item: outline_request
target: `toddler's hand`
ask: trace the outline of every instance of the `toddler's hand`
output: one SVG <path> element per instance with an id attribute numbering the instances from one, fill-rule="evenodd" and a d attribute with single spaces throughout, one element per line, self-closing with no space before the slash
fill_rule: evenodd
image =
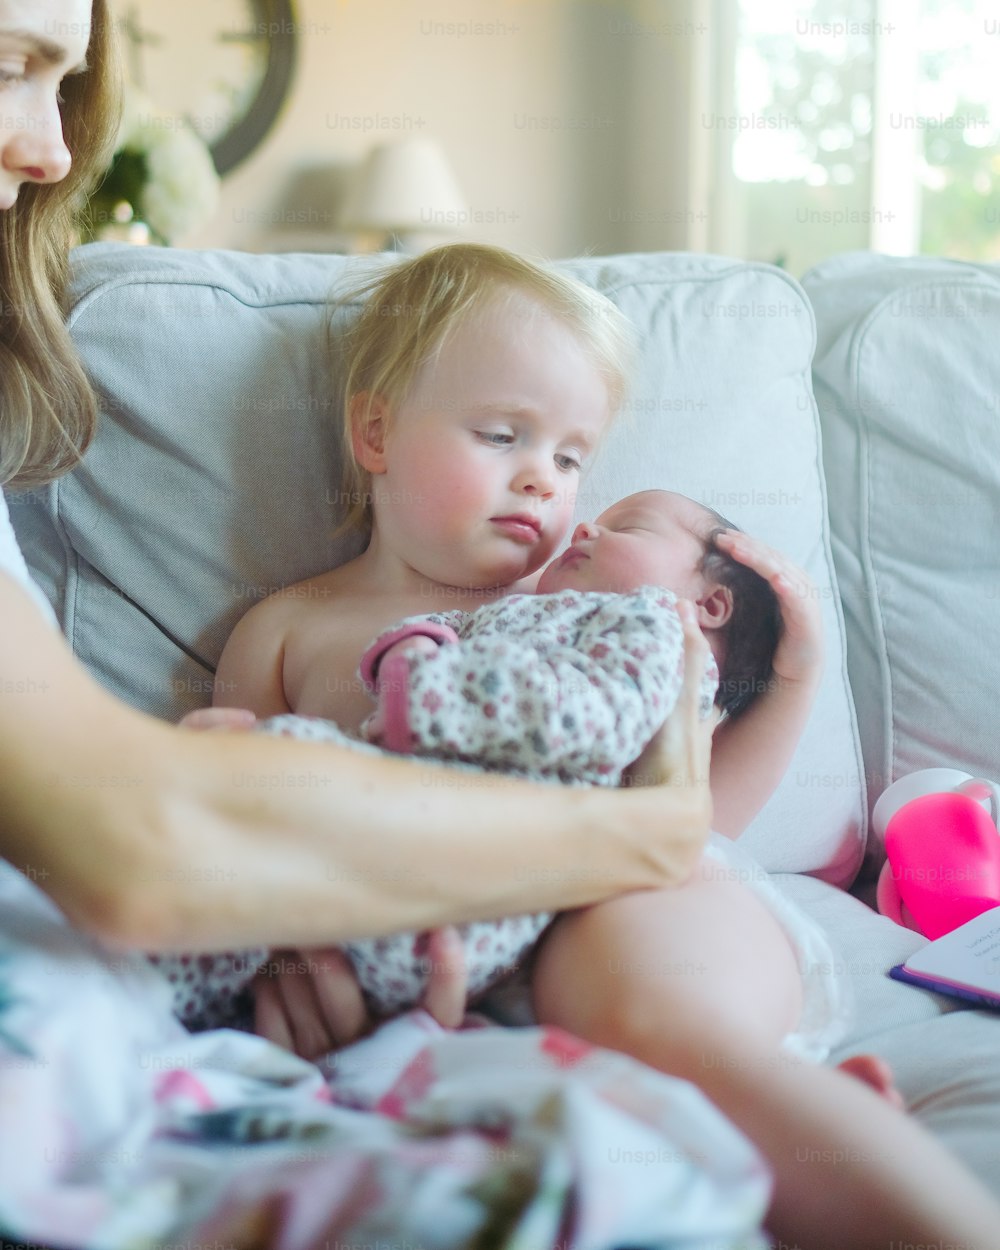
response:
<path id="1" fill-rule="evenodd" d="M 759 574 L 769 583 L 778 598 L 782 621 L 781 634 L 772 664 L 775 675 L 785 682 L 799 684 L 817 681 L 823 665 L 823 635 L 817 588 L 806 572 L 775 549 L 745 533 L 729 530 L 717 536 L 719 548 Z"/>
<path id="2" fill-rule="evenodd" d="M 379 1022 L 371 1017 L 349 959 L 339 948 L 329 948 L 320 950 L 274 951 L 270 967 L 258 974 L 253 984 L 255 1001 L 255 1032 L 310 1061 L 348 1044 L 371 1032 Z M 444 1028 L 457 1028 L 464 1017 L 467 993 L 467 979 L 461 942 L 455 929 L 448 927 L 430 933 L 427 951 L 432 970 L 421 1006 Z"/>
<path id="3" fill-rule="evenodd" d="M 368 1033 L 372 1026 L 360 989 L 347 956 L 337 948 L 306 950 L 277 950 L 253 982 L 254 1002 L 254 1028 L 258 1034 L 308 1060 L 313 1060 Z"/>
<path id="4" fill-rule="evenodd" d="M 209 707 L 195 710 L 185 715 L 178 723 L 178 727 L 193 730 L 206 731 L 219 730 L 236 731 L 253 729 L 257 719 L 254 713 L 248 709 L 224 707 Z"/>

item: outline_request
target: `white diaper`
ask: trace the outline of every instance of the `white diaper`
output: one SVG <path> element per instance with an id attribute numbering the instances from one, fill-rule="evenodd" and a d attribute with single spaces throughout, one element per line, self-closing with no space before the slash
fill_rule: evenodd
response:
<path id="1" fill-rule="evenodd" d="M 814 1062 L 823 1062 L 844 1035 L 851 1016 L 850 987 L 834 949 L 824 931 L 800 907 L 785 896 L 773 878 L 735 842 L 712 832 L 705 849 L 706 857 L 726 865 L 727 877 L 748 887 L 762 900 L 780 925 L 795 952 L 803 987 L 803 1009 L 797 1028 L 783 1039 L 783 1047 L 791 1053 Z"/>

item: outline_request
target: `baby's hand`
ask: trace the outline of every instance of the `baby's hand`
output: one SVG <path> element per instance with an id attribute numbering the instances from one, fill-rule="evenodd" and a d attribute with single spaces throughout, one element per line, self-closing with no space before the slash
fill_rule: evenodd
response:
<path id="1" fill-rule="evenodd" d="M 797 684 L 817 682 L 823 666 L 823 635 L 817 588 L 806 572 L 775 549 L 745 533 L 729 530 L 717 536 L 719 548 L 759 574 L 769 583 L 778 598 L 782 621 L 782 629 L 772 665 L 775 675 L 784 682 Z"/>

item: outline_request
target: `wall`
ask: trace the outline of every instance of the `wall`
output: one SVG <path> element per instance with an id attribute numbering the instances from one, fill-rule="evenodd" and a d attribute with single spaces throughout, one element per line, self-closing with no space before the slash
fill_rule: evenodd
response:
<path id="1" fill-rule="evenodd" d="M 432 135 L 443 143 L 474 217 L 463 234 L 549 256 L 699 246 L 701 186 L 688 135 L 693 95 L 711 32 L 697 12 L 711 10 L 708 0 L 440 0 L 296 0 L 301 45 L 297 79 L 285 111 L 263 145 L 224 181 L 221 207 L 211 224 L 184 240 L 187 245 L 259 249 L 302 245 L 301 229 L 292 223 L 341 194 L 338 184 L 371 145 L 407 133 Z M 188 8 L 195 23 L 205 0 L 171 0 Z"/>

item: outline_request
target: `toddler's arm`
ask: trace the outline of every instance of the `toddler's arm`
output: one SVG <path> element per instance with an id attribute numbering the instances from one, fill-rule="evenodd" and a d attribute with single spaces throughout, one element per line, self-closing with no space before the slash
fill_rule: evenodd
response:
<path id="1" fill-rule="evenodd" d="M 788 768 L 814 702 L 823 666 L 823 639 L 817 592 L 807 573 L 766 544 L 742 532 L 728 531 L 717 539 L 727 552 L 766 578 L 778 597 L 783 627 L 773 661 L 773 672 L 768 687 L 742 715 L 718 726 L 713 743 L 711 778 L 715 830 L 734 839 L 739 836 L 771 796 Z"/>
<path id="2" fill-rule="evenodd" d="M 248 730 L 254 728 L 256 721 L 255 714 L 247 709 L 227 706 L 215 706 L 197 709 L 187 714 L 178 721 L 178 727 L 208 732 Z"/>
<path id="3" fill-rule="evenodd" d="M 284 644 L 287 630 L 288 602 L 273 596 L 253 607 L 239 622 L 224 647 L 217 669 L 212 702 L 217 707 L 238 707 L 251 710 L 260 719 L 292 712 L 286 699 L 282 679 Z"/>

